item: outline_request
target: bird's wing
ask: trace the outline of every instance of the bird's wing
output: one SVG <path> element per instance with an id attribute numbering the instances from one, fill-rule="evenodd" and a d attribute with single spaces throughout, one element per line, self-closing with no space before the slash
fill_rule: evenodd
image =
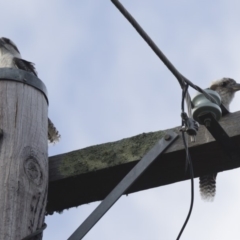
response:
<path id="1" fill-rule="evenodd" d="M 14 57 L 16 58 L 13 58 L 13 62 L 16 67 L 16 68 L 24 70 L 32 73 L 36 76 L 37 76 L 37 73 L 33 63 L 19 58 Z"/>

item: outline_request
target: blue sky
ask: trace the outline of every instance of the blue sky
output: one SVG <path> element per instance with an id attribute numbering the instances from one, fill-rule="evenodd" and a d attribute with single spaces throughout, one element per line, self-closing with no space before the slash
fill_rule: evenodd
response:
<path id="1" fill-rule="evenodd" d="M 145 132 L 171 128 L 180 125 L 180 105 L 181 93 L 179 83 L 109 0 L 67 1 L 52 0 L 18 1 L 9 0 L 1 3 L 1 35 L 12 39 L 18 46 L 24 59 L 34 62 L 40 78 L 47 86 L 49 94 L 49 116 L 60 131 L 62 138 L 57 145 L 48 147 L 50 156 L 71 151 L 93 145 L 118 140 Z M 202 88 L 208 87 L 212 80 L 230 76 L 240 82 L 239 58 L 240 54 L 239 42 L 240 2 L 235 0 L 203 1 L 177 0 L 162 1 L 152 0 L 121 1 L 180 72 Z M 99 239 L 104 240 L 144 240 L 175 239 L 186 217 L 190 202 L 190 181 L 183 182 L 123 196 L 88 234 L 84 239 L 89 240 Z M 206 203 L 199 197 L 198 179 L 195 180 L 195 203 L 191 218 L 183 234 L 182 239 L 209 240 L 216 239 L 220 240 L 240 238 L 240 206 L 240 172 L 238 169 L 219 174 L 217 178 L 217 192 L 214 202 Z M 100 203 L 91 203 L 46 217 L 47 228 L 44 233 L 44 240 L 67 239 L 80 224 L 95 208 Z M 240 92 L 235 98 L 231 106 L 231 112 L 239 110 Z M 190 91 L 193 96 L 196 91 Z"/>

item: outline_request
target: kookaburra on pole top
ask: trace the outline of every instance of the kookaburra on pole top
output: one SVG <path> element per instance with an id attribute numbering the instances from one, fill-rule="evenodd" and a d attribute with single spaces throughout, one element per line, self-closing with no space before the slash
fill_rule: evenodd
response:
<path id="1" fill-rule="evenodd" d="M 22 59 L 21 56 L 20 52 L 17 47 L 10 39 L 3 37 L 1 38 L 0 39 L 0 68 L 16 68 L 24 70 L 30 72 L 36 76 L 37 76 L 37 73 L 33 63 Z M 57 130 L 51 120 L 48 117 L 48 139 L 50 143 L 52 143 L 57 142 L 60 138 L 60 136 Z"/>
<path id="2" fill-rule="evenodd" d="M 230 102 L 234 99 L 235 92 L 240 90 L 240 84 L 236 83 L 236 81 L 230 78 L 225 78 L 212 82 L 211 87 L 209 88 L 215 91 L 220 95 L 222 103 L 229 111 Z M 216 191 L 216 180 L 217 172 L 210 175 L 201 176 L 200 179 L 200 193 L 203 199 L 209 201 L 213 201 Z"/>

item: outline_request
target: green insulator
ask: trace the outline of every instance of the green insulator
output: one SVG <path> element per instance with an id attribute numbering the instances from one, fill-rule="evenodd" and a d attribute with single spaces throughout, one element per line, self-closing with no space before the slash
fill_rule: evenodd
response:
<path id="1" fill-rule="evenodd" d="M 217 103 L 214 103 L 209 100 L 201 93 L 197 94 L 192 100 L 194 107 L 192 111 L 193 116 L 194 120 L 198 121 L 201 124 L 203 124 L 199 118 L 199 116 L 211 112 L 214 117 L 217 121 L 221 118 L 222 114 L 221 107 L 220 109 L 221 102 L 221 98 L 219 94 L 217 92 L 210 89 L 203 90 L 213 97 L 216 102 Z"/>

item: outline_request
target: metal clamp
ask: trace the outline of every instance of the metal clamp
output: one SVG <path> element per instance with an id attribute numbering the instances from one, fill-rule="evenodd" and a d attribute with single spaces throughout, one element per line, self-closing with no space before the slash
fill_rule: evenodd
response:
<path id="1" fill-rule="evenodd" d="M 43 93 L 45 98 L 48 104 L 48 98 L 47 89 L 44 83 L 37 77 L 31 73 L 20 69 L 8 68 L 0 68 L 0 81 L 12 81 L 19 82 L 25 84 L 26 84 L 35 88 Z"/>
<path id="2" fill-rule="evenodd" d="M 191 118 L 190 119 L 184 111 L 181 115 L 181 117 L 184 123 L 184 127 L 181 128 L 180 131 L 187 132 L 188 135 L 192 136 L 196 136 L 197 134 L 198 128 L 199 130 L 199 126 L 198 122 Z"/>
<path id="3" fill-rule="evenodd" d="M 47 225 L 48 224 L 44 223 L 43 226 L 31 234 L 23 238 L 22 240 L 30 240 L 34 237 L 38 235 L 42 234 L 42 232 L 46 229 Z"/>

